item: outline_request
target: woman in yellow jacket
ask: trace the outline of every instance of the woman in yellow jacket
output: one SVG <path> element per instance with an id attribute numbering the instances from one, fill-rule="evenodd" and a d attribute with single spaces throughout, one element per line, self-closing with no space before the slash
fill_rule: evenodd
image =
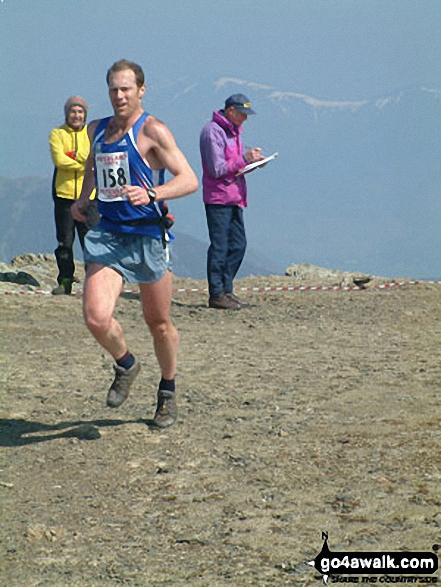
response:
<path id="1" fill-rule="evenodd" d="M 54 172 L 52 189 L 54 202 L 56 233 L 58 244 L 55 254 L 59 271 L 57 280 L 59 285 L 51 292 L 55 295 L 71 293 L 75 269 L 73 249 L 76 229 L 80 241 L 81 247 L 84 248 L 84 239 L 86 232 L 100 220 L 95 200 L 95 192 L 91 196 L 91 204 L 89 208 L 86 223 L 82 223 L 73 219 L 70 209 L 74 201 L 79 198 L 84 177 L 85 164 L 90 150 L 90 143 L 87 132 L 86 120 L 88 107 L 84 99 L 77 95 L 68 99 L 65 105 L 65 124 L 52 130 L 49 141 L 51 154 L 54 165 Z"/>

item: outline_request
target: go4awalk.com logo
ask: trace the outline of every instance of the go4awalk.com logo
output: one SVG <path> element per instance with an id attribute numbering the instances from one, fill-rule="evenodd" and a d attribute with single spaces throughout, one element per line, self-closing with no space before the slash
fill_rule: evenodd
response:
<path id="1" fill-rule="evenodd" d="M 433 575 L 438 571 L 438 556 L 432 552 L 410 552 L 406 551 L 396 552 L 333 552 L 328 547 L 328 533 L 322 532 L 323 546 L 321 552 L 308 564 L 316 569 L 323 577 L 324 584 L 341 582 L 360 583 L 382 583 L 433 584 L 438 582 L 438 577 Z"/>

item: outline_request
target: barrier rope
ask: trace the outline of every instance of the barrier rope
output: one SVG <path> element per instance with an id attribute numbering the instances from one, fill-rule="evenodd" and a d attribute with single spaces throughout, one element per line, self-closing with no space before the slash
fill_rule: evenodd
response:
<path id="1" fill-rule="evenodd" d="M 341 285 L 335 286 L 322 285 L 296 286 L 253 286 L 236 288 L 236 291 L 254 293 L 281 292 L 291 292 L 298 293 L 307 292 L 352 291 L 372 289 L 388 290 L 405 286 L 420 285 L 418 284 L 441 285 L 440 281 L 405 281 L 401 282 L 392 282 L 383 284 L 361 285 L 353 285 L 345 286 Z M 51 295 L 51 290 L 26 290 L 6 291 L 0 293 L 7 295 Z M 207 288 L 173 288 L 173 294 L 209 293 Z M 121 294 L 138 294 L 140 289 L 124 289 Z M 79 289 L 72 292 L 74 296 L 81 296 L 83 292 Z"/>

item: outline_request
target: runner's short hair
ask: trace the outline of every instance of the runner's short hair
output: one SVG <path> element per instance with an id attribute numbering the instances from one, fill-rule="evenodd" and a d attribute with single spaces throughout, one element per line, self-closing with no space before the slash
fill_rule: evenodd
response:
<path id="1" fill-rule="evenodd" d="M 134 71 L 137 86 L 140 88 L 144 85 L 145 82 L 144 73 L 141 67 L 137 64 L 131 61 L 125 59 L 121 59 L 113 64 L 109 69 L 106 76 L 107 85 L 109 86 L 110 76 L 114 73 L 128 69 Z"/>

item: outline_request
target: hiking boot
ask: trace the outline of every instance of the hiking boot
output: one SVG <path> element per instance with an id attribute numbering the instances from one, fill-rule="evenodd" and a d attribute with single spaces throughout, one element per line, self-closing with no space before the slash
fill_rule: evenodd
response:
<path id="1" fill-rule="evenodd" d="M 222 294 L 215 296 L 209 297 L 209 308 L 219 309 L 234 310 L 240 310 L 241 306 L 238 302 L 231 298 L 229 294 L 222 293 Z"/>
<path id="2" fill-rule="evenodd" d="M 177 410 L 177 406 L 174 392 L 159 389 L 157 397 L 157 407 L 152 424 L 160 428 L 165 428 L 171 426 L 176 421 L 178 413 Z"/>
<path id="3" fill-rule="evenodd" d="M 135 358 L 135 362 L 129 370 L 125 369 L 117 365 L 113 366 L 115 373 L 115 378 L 109 390 L 106 402 L 108 407 L 117 408 L 128 398 L 130 388 L 141 369 L 141 365 Z"/>
<path id="4" fill-rule="evenodd" d="M 60 282 L 57 287 L 56 287 L 51 291 L 52 295 L 70 295 L 72 291 L 72 280 L 68 278 L 64 278 L 60 280 Z"/>
<path id="5" fill-rule="evenodd" d="M 238 297 L 232 292 L 225 295 L 237 303 L 243 308 L 245 307 L 249 307 L 250 304 L 247 302 Z"/>

